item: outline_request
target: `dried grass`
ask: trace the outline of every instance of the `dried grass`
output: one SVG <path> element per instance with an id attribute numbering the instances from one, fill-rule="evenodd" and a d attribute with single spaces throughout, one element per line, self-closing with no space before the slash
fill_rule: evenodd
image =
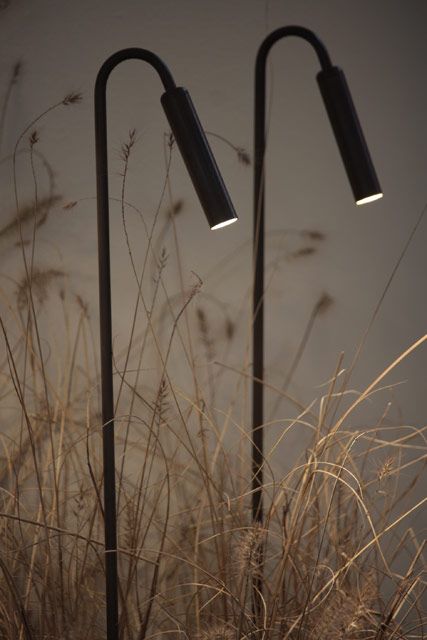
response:
<path id="1" fill-rule="evenodd" d="M 170 196 L 165 221 L 160 214 L 169 190 L 168 175 L 173 144 L 167 144 L 165 189 L 150 225 L 141 217 L 146 238 L 146 257 L 139 271 L 134 261 L 126 224 L 126 211 L 142 212 L 125 201 L 127 170 L 137 133 L 133 129 L 122 149 L 122 220 L 137 292 L 130 334 L 124 351 L 115 348 L 117 465 L 121 631 L 122 640 L 158 638 L 288 640 L 389 640 L 422 638 L 425 621 L 422 600 L 425 589 L 424 540 L 411 524 L 411 517 L 425 507 L 425 500 L 414 497 L 426 467 L 426 428 L 393 423 L 381 405 L 380 387 L 404 359 L 423 346 L 425 335 L 400 355 L 355 397 L 339 386 L 342 379 L 340 359 L 324 394 L 294 415 L 280 416 L 281 431 L 264 461 L 266 517 L 262 525 L 251 523 L 250 435 L 244 419 L 249 373 L 213 364 L 217 353 L 227 350 L 240 320 L 222 308 L 222 331 L 212 326 L 203 305 L 215 301 L 203 296 L 201 280 L 195 276 L 193 285 L 181 274 L 181 290 L 176 298 L 169 295 L 163 278 L 169 259 L 163 241 L 172 232 L 174 257 L 180 252 L 174 221 L 183 206 Z M 1 436 L 0 511 L 0 637 L 9 640 L 100 640 L 105 637 L 104 598 L 102 483 L 97 361 L 88 306 L 83 297 L 66 295 L 64 273 L 54 265 L 40 269 L 34 256 L 24 261 L 25 275 L 12 294 L 2 290 L 1 328 L 5 352 L 0 364 L 3 408 L 13 407 Z M 273 459 L 295 428 L 311 433 L 309 445 L 295 455 L 291 469 L 284 472 Z M 44 307 L 55 299 L 54 327 L 61 337 L 61 350 L 41 348 L 54 339 L 41 335 L 35 306 Z M 381 421 L 355 428 L 353 413 L 366 402 L 379 404 Z M 333 307 L 331 298 L 324 293 L 314 305 L 305 336 L 306 342 L 315 318 Z M 218 395 L 219 381 L 225 374 L 236 382 L 229 406 Z M 33 241 L 44 204 L 43 197 L 36 197 L 27 218 L 33 222 Z M 169 361 L 177 350 L 191 384 L 174 375 Z M 301 232 L 304 241 L 324 240 L 318 231 Z M 148 376 L 144 366 L 150 352 L 157 363 Z M 211 372 L 204 378 L 197 363 L 203 358 Z M 254 588 L 259 588 L 260 609 L 254 608 Z M 287 391 L 266 386 L 282 399 Z M 72 94 L 57 105 L 77 102 Z M 59 292 L 52 284 L 61 280 Z M 64 209 L 77 207 L 73 200 Z"/>

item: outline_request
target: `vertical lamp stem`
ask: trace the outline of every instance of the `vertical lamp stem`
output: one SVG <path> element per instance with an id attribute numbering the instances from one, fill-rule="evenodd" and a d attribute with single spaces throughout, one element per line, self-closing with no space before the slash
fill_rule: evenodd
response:
<path id="1" fill-rule="evenodd" d="M 253 252 L 254 281 L 253 296 L 253 364 L 252 405 L 252 517 L 254 523 L 262 524 L 264 518 L 263 511 L 263 468 L 264 440 L 263 432 L 264 414 L 263 404 L 264 354 L 264 276 L 265 224 L 265 160 L 266 138 L 266 68 L 267 58 L 271 48 L 277 41 L 285 37 L 294 36 L 304 39 L 314 48 L 322 68 L 317 77 L 319 85 L 325 105 L 357 204 L 369 202 L 382 196 L 381 190 L 345 79 L 341 70 L 333 66 L 325 46 L 313 32 L 301 26 L 288 26 L 277 29 L 265 38 L 258 51 L 255 69 L 254 159 L 254 207 Z M 254 614 L 260 613 L 262 604 L 262 570 L 254 581 Z M 261 548 L 259 559 L 262 566 L 263 552 Z"/>
<path id="2" fill-rule="evenodd" d="M 118 587 L 117 564 L 117 533 L 116 510 L 114 422 L 114 405 L 112 355 L 112 322 L 111 299 L 110 262 L 108 183 L 107 134 L 106 111 L 106 84 L 97 85 L 95 108 L 96 161 L 97 166 L 98 238 L 99 301 L 101 369 L 102 418 L 103 430 L 102 435 L 103 445 L 104 509 L 105 560 L 106 592 L 107 640 L 118 640 Z"/>
<path id="3" fill-rule="evenodd" d="M 265 155 L 266 141 L 265 137 L 266 119 L 266 63 L 270 49 L 279 39 L 289 36 L 298 36 L 308 41 L 315 49 L 323 69 L 331 67 L 329 56 L 323 44 L 310 30 L 296 26 L 282 27 L 271 33 L 262 43 L 257 53 L 255 71 L 254 148 L 254 218 L 253 241 L 254 278 L 253 301 L 253 382 L 252 405 L 252 439 L 253 443 L 252 454 L 252 517 L 255 522 L 263 522 L 263 504 L 262 495 L 263 473 L 263 422 L 264 418 L 263 403 L 264 351 L 264 274 L 265 224 Z"/>
<path id="4" fill-rule="evenodd" d="M 264 174 L 265 134 L 265 109 L 266 99 L 265 66 L 258 55 L 256 67 L 255 86 L 254 156 L 254 186 L 253 247 L 254 273 L 253 306 L 253 384 L 252 407 L 252 517 L 254 522 L 263 522 L 263 504 L 262 495 L 263 473 L 262 469 L 263 457 L 263 386 L 264 364 L 264 287 L 265 207 Z"/>
<path id="5" fill-rule="evenodd" d="M 114 394 L 113 375 L 111 290 L 109 224 L 108 162 L 107 137 L 106 88 L 110 73 L 121 62 L 131 59 L 138 59 L 148 63 L 156 70 L 166 90 L 161 99 L 179 148 L 184 159 L 209 223 L 212 229 L 221 228 L 238 219 L 188 92 L 181 87 L 177 87 L 168 68 L 157 55 L 145 49 L 130 48 L 119 51 L 106 60 L 98 72 L 95 87 L 95 131 L 97 198 L 100 331 L 103 443 L 104 514 L 107 640 L 119 640 L 119 615 L 118 596 L 119 588 L 117 554 L 117 527 L 115 471 L 114 412 Z"/>

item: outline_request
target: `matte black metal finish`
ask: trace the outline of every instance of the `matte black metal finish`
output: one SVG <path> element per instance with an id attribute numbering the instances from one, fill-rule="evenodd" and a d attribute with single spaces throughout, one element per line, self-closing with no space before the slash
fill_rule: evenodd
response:
<path id="1" fill-rule="evenodd" d="M 264 353 L 264 277 L 265 213 L 264 209 L 265 197 L 265 165 L 264 161 L 266 141 L 265 135 L 266 107 L 266 61 L 271 48 L 281 38 L 292 36 L 304 39 L 313 47 L 320 63 L 321 71 L 318 76 L 318 81 L 352 187 L 357 200 L 381 192 L 380 188 L 350 95 L 342 73 L 332 65 L 329 55 L 324 45 L 312 31 L 300 26 L 287 26 L 278 29 L 267 36 L 259 48 L 256 60 L 255 75 L 254 163 L 254 219 L 253 242 L 254 278 L 253 303 L 253 376 L 252 399 L 252 514 L 254 521 L 263 522 L 263 503 L 262 496 L 263 474 L 263 428 L 264 416 L 263 399 Z M 261 588 L 261 580 L 256 588 Z"/>
<path id="2" fill-rule="evenodd" d="M 166 91 L 160 98 L 173 133 L 211 228 L 238 219 L 222 178 L 189 94 L 185 88 L 179 87 Z"/>
<path id="3" fill-rule="evenodd" d="M 253 302 L 253 365 L 252 410 L 252 515 L 254 520 L 262 523 L 263 517 L 262 486 L 263 482 L 263 428 L 264 416 L 263 399 L 264 353 L 264 268 L 265 228 L 265 178 L 264 173 L 266 102 L 266 68 L 267 58 L 271 48 L 277 41 L 285 37 L 292 36 L 303 38 L 311 44 L 315 50 L 322 68 L 327 69 L 332 66 L 328 53 L 323 44 L 313 32 L 300 26 L 288 26 L 276 30 L 266 37 L 258 50 L 255 69 L 255 106 L 254 129 L 254 217 L 253 240 L 254 279 Z"/>
<path id="4" fill-rule="evenodd" d="M 110 73 L 120 62 L 130 59 L 140 59 L 152 65 L 160 76 L 166 90 L 176 86 L 168 69 L 161 59 L 151 52 L 143 49 L 129 48 L 116 53 L 106 60 L 98 72 L 95 87 L 95 127 L 98 235 L 99 291 L 102 411 L 103 431 L 104 516 L 106 589 L 107 640 L 118 640 L 118 623 L 119 619 L 118 604 L 117 539 L 114 432 L 114 402 L 112 356 L 111 284 L 110 279 L 109 208 L 106 96 L 106 86 Z"/>
<path id="5" fill-rule="evenodd" d="M 114 416 L 114 397 L 112 355 L 112 330 L 110 264 L 108 169 L 106 96 L 106 86 L 111 71 L 121 62 L 131 59 L 139 59 L 151 65 L 158 73 L 168 96 L 175 96 L 184 90 L 177 89 L 170 71 L 158 56 L 146 49 L 130 48 L 119 51 L 106 60 L 99 71 L 95 86 L 95 127 L 98 237 L 99 288 L 101 367 L 103 444 L 104 504 L 106 595 L 107 640 L 118 640 L 119 624 L 118 595 L 116 496 L 115 479 Z M 220 206 L 224 206 L 224 215 L 236 216 L 222 180 L 206 141 L 196 114 L 189 98 L 182 102 L 184 114 L 181 120 L 179 113 L 181 99 L 176 99 L 171 107 L 174 135 L 181 140 L 180 146 L 189 157 L 185 157 L 198 193 L 202 193 L 208 207 L 207 214 L 209 222 L 217 220 L 225 221 L 219 212 Z M 207 182 L 208 178 L 216 181 L 212 193 Z M 207 167 L 195 167 L 196 163 L 206 163 Z M 204 183 L 198 188 L 198 179 Z M 195 142 L 191 142 L 191 136 L 195 136 Z M 186 126 L 190 129 L 187 135 Z"/>
<path id="6" fill-rule="evenodd" d="M 318 73 L 317 79 L 324 102 L 335 136 L 354 196 L 355 200 L 359 201 L 382 192 L 364 136 L 343 71 L 339 67 L 333 66 Z"/>

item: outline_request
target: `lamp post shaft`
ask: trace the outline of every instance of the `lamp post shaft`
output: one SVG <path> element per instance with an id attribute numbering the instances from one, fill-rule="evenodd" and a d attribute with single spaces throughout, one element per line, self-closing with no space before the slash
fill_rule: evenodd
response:
<path id="1" fill-rule="evenodd" d="M 264 174 L 265 135 L 265 66 L 258 56 L 256 65 L 255 86 L 254 156 L 254 193 L 253 240 L 254 279 L 253 300 L 253 378 L 252 411 L 252 515 L 254 522 L 260 522 L 263 518 L 262 484 L 263 480 L 262 464 L 263 460 L 263 400 L 264 348 L 264 275 L 265 221 L 264 211 L 265 205 Z"/>
<path id="2" fill-rule="evenodd" d="M 382 197 L 382 192 L 344 75 L 341 69 L 332 65 L 329 55 L 324 45 L 311 30 L 299 26 L 286 26 L 278 29 L 267 36 L 259 48 L 256 60 L 255 77 L 254 158 L 254 240 L 253 249 L 254 271 L 253 304 L 253 375 L 252 398 L 252 517 L 254 523 L 262 523 L 264 519 L 263 508 L 263 487 L 264 439 L 263 434 L 264 412 L 263 404 L 264 400 L 263 386 L 264 372 L 264 301 L 265 193 L 266 103 L 266 63 L 271 47 L 280 39 L 290 36 L 300 37 L 311 45 L 317 55 L 321 68 L 317 76 L 319 86 L 347 175 L 357 204 L 363 204 Z M 259 572 L 253 583 L 253 611 L 258 618 L 262 611 L 262 575 L 263 549 L 261 545 L 258 551 Z"/>
<path id="3" fill-rule="evenodd" d="M 106 91 L 107 81 L 112 70 L 123 61 L 131 59 L 141 60 L 151 65 L 159 75 L 165 91 L 161 99 L 172 130 L 209 223 L 212 229 L 220 228 L 238 219 L 188 92 L 183 87 L 177 87 L 167 66 L 157 55 L 150 51 L 138 48 L 128 48 L 117 52 L 107 59 L 98 72 L 95 87 L 95 135 L 97 194 L 100 334 L 102 403 L 105 553 L 107 640 L 119 640 L 119 616 L 118 597 L 119 587 L 117 557 L 117 526 L 115 472 L 114 407 L 111 293 L 109 222 L 108 165 L 107 134 Z"/>
<path id="4" fill-rule="evenodd" d="M 297 36 L 309 42 L 317 53 L 322 69 L 326 69 L 332 66 L 327 50 L 314 33 L 305 28 L 297 26 L 286 26 L 278 29 L 265 38 L 258 51 L 255 69 L 254 160 L 254 198 L 253 257 L 254 275 L 253 298 L 253 373 L 252 396 L 252 517 L 254 522 L 263 522 L 263 498 L 262 494 L 264 439 L 263 431 L 264 413 L 264 393 L 263 389 L 264 367 L 264 296 L 265 200 L 266 96 L 266 66 L 268 55 L 273 45 L 280 39 L 290 36 Z"/>
<path id="5" fill-rule="evenodd" d="M 115 472 L 114 396 L 112 353 L 112 327 L 109 220 L 108 161 L 107 136 L 106 88 L 110 73 L 120 62 L 130 59 L 140 59 L 152 65 L 160 75 L 165 88 L 174 88 L 175 84 L 169 71 L 159 57 L 147 50 L 130 48 L 118 52 L 106 60 L 99 71 L 95 86 L 95 143 L 96 165 L 99 290 L 101 378 L 103 461 L 104 525 L 105 547 L 106 609 L 107 640 L 118 640 L 119 632 L 117 545 L 117 526 Z"/>
<path id="6" fill-rule="evenodd" d="M 114 405 L 112 358 L 112 329 L 109 228 L 107 133 L 106 110 L 106 90 L 105 83 L 101 86 L 97 86 L 95 105 L 95 127 L 97 170 L 97 216 L 98 238 L 99 300 L 100 328 L 101 376 L 102 415 L 103 433 L 104 521 L 105 548 L 107 640 L 116 640 L 118 636 L 118 594 L 117 558 L 116 492 L 115 483 Z"/>
<path id="7" fill-rule="evenodd" d="M 263 401 L 264 355 L 264 260 L 265 230 L 264 213 L 265 191 L 265 156 L 266 140 L 265 136 L 266 118 L 266 65 L 268 55 L 273 45 L 282 38 L 292 36 L 302 38 L 312 46 L 318 58 L 321 70 L 317 75 L 317 80 L 348 178 L 357 204 L 363 204 L 382 197 L 382 192 L 344 74 L 338 67 L 333 66 L 327 50 L 322 42 L 311 30 L 298 26 L 286 26 L 276 30 L 267 36 L 259 48 L 256 60 L 255 77 L 254 157 L 254 234 L 253 347 L 252 439 L 253 443 L 252 458 L 252 515 L 255 522 L 263 522 L 263 501 L 262 497 L 263 475 L 263 424 L 264 420 Z"/>

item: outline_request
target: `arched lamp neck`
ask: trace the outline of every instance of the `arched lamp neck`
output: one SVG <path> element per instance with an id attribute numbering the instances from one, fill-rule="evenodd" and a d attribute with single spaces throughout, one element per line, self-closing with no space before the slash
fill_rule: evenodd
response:
<path id="1" fill-rule="evenodd" d="M 176 88 L 176 85 L 170 70 L 160 57 L 148 50 L 140 48 L 127 48 L 117 52 L 112 55 L 104 62 L 99 71 L 96 79 L 95 90 L 95 96 L 101 90 L 105 88 L 110 74 L 115 67 L 124 61 L 134 59 L 142 60 L 152 66 L 157 72 L 164 86 L 165 90 Z"/>
<path id="2" fill-rule="evenodd" d="M 332 63 L 328 52 L 322 41 L 318 38 L 316 34 L 309 29 L 300 26 L 290 25 L 276 30 L 269 34 L 264 40 L 259 48 L 256 60 L 256 71 L 258 72 L 261 68 L 265 67 L 266 60 L 272 46 L 279 40 L 286 37 L 298 37 L 303 39 L 309 43 L 314 49 L 318 58 L 322 69 L 325 70 L 331 67 Z"/>
<path id="3" fill-rule="evenodd" d="M 304 27 L 293 25 L 289 25 L 275 30 L 266 37 L 259 48 L 256 58 L 255 71 L 255 129 L 254 152 L 254 184 L 257 207 L 263 209 L 262 198 L 263 200 L 262 170 L 265 147 L 266 90 L 266 64 L 269 53 L 274 44 L 279 40 L 286 37 L 297 37 L 301 38 L 310 44 L 314 49 L 317 55 L 322 71 L 326 71 L 332 68 L 332 63 L 328 52 L 324 44 L 313 31 Z"/>

